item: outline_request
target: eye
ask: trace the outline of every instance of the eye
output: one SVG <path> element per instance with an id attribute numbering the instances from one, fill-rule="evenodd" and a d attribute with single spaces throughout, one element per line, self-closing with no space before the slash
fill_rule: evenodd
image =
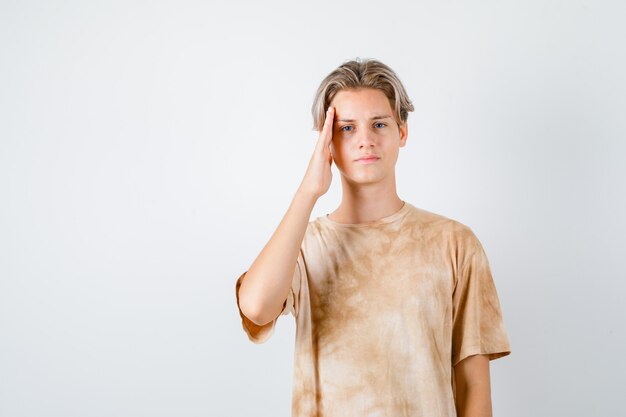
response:
<path id="1" fill-rule="evenodd" d="M 344 126 L 340 129 L 343 131 L 347 131 L 345 132 L 350 131 L 345 128 L 352 128 L 352 126 L 348 125 Z"/>
<path id="2" fill-rule="evenodd" d="M 381 122 L 377 122 L 376 124 L 375 122 L 375 126 L 379 127 L 378 126 L 380 125 L 381 128 L 386 126 L 386 124 Z"/>

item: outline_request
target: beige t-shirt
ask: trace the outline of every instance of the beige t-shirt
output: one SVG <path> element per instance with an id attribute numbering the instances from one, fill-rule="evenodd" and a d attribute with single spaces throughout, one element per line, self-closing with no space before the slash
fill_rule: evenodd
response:
<path id="1" fill-rule="evenodd" d="M 239 309 L 243 327 L 251 342 L 264 343 L 273 333 L 276 319 L 291 312 L 296 321 L 296 330 L 292 402 L 292 417 L 371 417 L 376 416 L 455 417 L 453 366 L 470 355 L 487 354 L 491 360 L 508 355 L 511 351 L 487 257 L 481 244 L 471 229 L 457 221 L 416 207 L 406 202 L 398 212 L 379 220 L 357 224 L 341 224 L 323 216 L 309 222 L 299 253 L 290 291 L 280 316 L 264 326 L 258 326 L 247 319 Z M 245 272 L 236 281 L 236 299 L 239 308 L 238 290 Z"/>

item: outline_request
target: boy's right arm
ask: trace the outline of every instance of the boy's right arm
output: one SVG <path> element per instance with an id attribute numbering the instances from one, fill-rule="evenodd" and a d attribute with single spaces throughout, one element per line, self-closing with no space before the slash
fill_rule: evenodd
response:
<path id="1" fill-rule="evenodd" d="M 245 274 L 238 292 L 240 309 L 247 318 L 258 326 L 265 325 L 278 317 L 288 296 L 301 244 L 305 234 L 312 210 L 320 196 L 326 193 L 330 186 L 332 175 L 331 171 L 332 157 L 330 150 L 334 115 L 334 108 L 329 108 L 326 114 L 326 119 L 305 175 L 286 213 L 270 239 Z"/>

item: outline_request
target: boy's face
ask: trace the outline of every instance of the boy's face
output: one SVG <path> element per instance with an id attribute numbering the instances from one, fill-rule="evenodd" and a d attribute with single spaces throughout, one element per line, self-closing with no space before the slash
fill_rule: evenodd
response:
<path id="1" fill-rule="evenodd" d="M 392 108 L 389 100 L 381 90 L 367 88 L 355 90 L 340 90 L 329 104 L 335 108 L 331 149 L 334 162 L 345 179 L 353 183 L 364 184 L 380 182 L 385 179 L 395 181 L 395 166 L 399 152 L 399 148 L 405 146 L 408 130 L 406 123 L 400 128 L 396 122 Z M 368 161 L 359 161 L 359 158 L 372 154 L 378 158 Z"/>

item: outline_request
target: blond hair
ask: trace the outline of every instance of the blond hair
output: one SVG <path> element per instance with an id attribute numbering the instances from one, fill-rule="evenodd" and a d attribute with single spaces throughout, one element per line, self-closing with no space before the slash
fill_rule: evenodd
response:
<path id="1" fill-rule="evenodd" d="M 403 85 L 397 75 L 390 67 L 375 59 L 363 59 L 357 58 L 354 60 L 346 61 L 326 76 L 319 86 L 315 95 L 312 107 L 313 125 L 314 130 L 320 131 L 324 123 L 327 109 L 333 99 L 338 92 L 345 89 L 371 88 L 381 90 L 389 100 L 397 123 L 402 126 L 408 119 L 408 113 L 414 110 L 413 104 L 409 98 Z"/>

